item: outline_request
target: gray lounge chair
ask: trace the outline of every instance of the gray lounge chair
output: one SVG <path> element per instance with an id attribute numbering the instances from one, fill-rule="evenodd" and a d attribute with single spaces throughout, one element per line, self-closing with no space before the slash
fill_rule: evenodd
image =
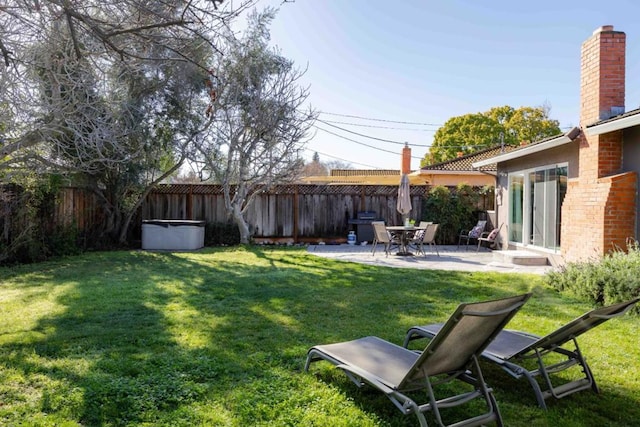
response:
<path id="1" fill-rule="evenodd" d="M 308 352 L 305 368 L 308 372 L 311 363 L 323 360 L 330 362 L 340 369 L 359 387 L 368 384 L 384 393 L 404 415 L 416 414 L 421 426 L 428 426 L 423 412 L 431 411 L 439 426 L 445 426 L 439 410 L 464 404 L 476 398 L 484 398 L 487 408 L 486 413 L 458 422 L 455 426 L 477 426 L 493 421 L 502 426 L 502 420 L 493 394 L 484 381 L 478 361 L 481 352 L 527 300 L 531 294 L 527 294 L 491 301 L 461 304 L 443 326 L 437 337 L 430 341 L 422 352 L 412 351 L 374 336 L 333 344 L 313 346 Z M 470 385 L 471 390 L 455 395 L 450 395 L 437 400 L 433 386 L 458 379 Z M 417 390 L 426 390 L 429 398 L 427 403 L 419 404 L 406 394 Z"/>
<path id="2" fill-rule="evenodd" d="M 482 353 L 483 358 L 498 365 L 516 379 L 525 377 L 533 388 L 538 404 L 541 408 L 546 409 L 545 399 L 552 397 L 559 399 L 579 391 L 591 388 L 594 392 L 598 393 L 598 388 L 589 366 L 578 345 L 577 337 L 608 320 L 621 315 L 628 311 L 640 298 L 636 298 L 632 300 L 592 310 L 543 337 L 521 331 L 505 330 L 501 331 Z M 422 338 L 433 339 L 443 327 L 443 323 L 412 327 L 407 332 L 403 347 L 408 347 L 410 341 Z M 562 383 L 552 383 L 551 374 L 566 370 L 574 366 L 579 366 L 583 374 L 577 379 Z M 537 363 L 537 369 L 528 369 L 521 365 L 523 361 L 534 359 Z M 572 344 L 573 349 L 562 348 L 567 343 Z M 542 377 L 542 387 L 535 377 Z"/>

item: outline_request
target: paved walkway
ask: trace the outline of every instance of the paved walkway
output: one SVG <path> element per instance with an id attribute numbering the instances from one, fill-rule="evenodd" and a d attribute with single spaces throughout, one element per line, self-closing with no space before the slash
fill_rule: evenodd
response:
<path id="1" fill-rule="evenodd" d="M 372 246 L 340 244 L 342 245 L 308 245 L 308 252 L 314 255 L 345 261 L 381 266 L 401 268 L 434 269 L 457 271 L 491 271 L 507 273 L 528 273 L 541 275 L 553 270 L 553 266 L 526 266 L 507 263 L 494 260 L 493 251 L 484 248 L 477 252 L 469 246 L 468 252 L 461 247 L 459 251 L 456 246 L 438 246 L 440 256 L 428 251 L 426 256 L 398 256 L 393 253 L 388 256 L 384 255 L 384 246 L 378 245 L 375 255 L 371 253 Z"/>

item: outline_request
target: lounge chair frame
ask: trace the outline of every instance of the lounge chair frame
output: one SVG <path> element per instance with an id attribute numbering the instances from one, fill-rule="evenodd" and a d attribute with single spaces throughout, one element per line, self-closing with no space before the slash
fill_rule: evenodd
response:
<path id="1" fill-rule="evenodd" d="M 494 340 L 482 353 L 483 358 L 498 365 L 515 379 L 526 378 L 531 386 L 539 406 L 547 410 L 546 398 L 560 399 L 582 390 L 591 389 L 596 393 L 600 393 L 591 370 L 578 344 L 577 337 L 608 320 L 625 314 L 640 298 L 636 298 L 628 301 L 592 310 L 543 337 L 521 331 L 507 330 L 501 331 Z M 411 327 L 407 332 L 403 346 L 407 347 L 411 341 L 422 338 L 430 339 L 438 334 L 441 324 Z M 580 367 L 582 373 L 581 377 L 557 385 L 552 380 L 552 375 L 558 372 L 564 371 L 574 366 Z M 536 360 L 538 369 L 529 370 L 520 363 L 526 360 Z M 548 365 L 549 356 L 554 354 L 567 358 Z M 542 384 L 538 381 L 535 377 L 540 377 Z"/>
<path id="2" fill-rule="evenodd" d="M 311 363 L 324 360 L 342 370 L 359 388 L 367 384 L 383 392 L 404 415 L 415 414 L 421 426 L 426 427 L 427 423 L 424 413 L 431 412 L 438 426 L 445 426 L 440 410 L 461 405 L 477 398 L 484 399 L 487 408 L 485 413 L 455 423 L 450 426 L 479 426 L 491 422 L 504 425 L 493 393 L 484 380 L 478 359 L 481 352 L 529 298 L 530 293 L 502 299 L 477 303 L 461 304 L 442 327 L 442 332 L 432 339 L 421 352 L 407 349 L 377 337 L 371 336 L 340 343 L 315 346 L 309 349 L 304 369 L 308 371 Z M 459 380 L 472 386 L 473 390 L 438 399 L 433 387 L 454 380 Z M 427 390 L 428 402 L 419 404 L 407 394 L 418 390 Z"/>

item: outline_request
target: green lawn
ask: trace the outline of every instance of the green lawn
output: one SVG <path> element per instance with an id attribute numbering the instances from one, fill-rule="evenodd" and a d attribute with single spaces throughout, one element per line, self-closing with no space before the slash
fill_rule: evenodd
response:
<path id="1" fill-rule="evenodd" d="M 409 326 L 446 320 L 459 302 L 496 298 L 532 290 L 534 295 L 509 326 L 544 334 L 593 307 L 544 287 L 538 276 L 489 273 L 472 273 L 383 268 L 328 260 L 309 255 L 302 249 L 227 248 L 191 253 L 104 252 L 88 254 L 45 263 L 0 269 L 0 425 L 61 426 L 416 426 L 416 417 L 402 415 L 385 396 L 370 389 L 358 389 L 342 374 L 325 362 L 313 364 L 311 374 L 302 371 L 307 349 L 313 345 L 376 335 L 400 345 Z M 580 339 L 602 393 L 582 392 L 551 404 L 548 412 L 539 409 L 526 381 L 517 381 L 492 366 L 484 365 L 486 379 L 494 389 L 506 426 L 627 426 L 640 424 L 640 318 L 627 316 L 603 324 Z"/>

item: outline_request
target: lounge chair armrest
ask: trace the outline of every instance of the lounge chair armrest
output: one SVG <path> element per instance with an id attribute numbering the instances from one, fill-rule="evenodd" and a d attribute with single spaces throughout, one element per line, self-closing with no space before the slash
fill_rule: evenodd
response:
<path id="1" fill-rule="evenodd" d="M 601 314 L 593 314 L 592 316 L 595 318 L 607 319 L 611 319 L 622 315 L 628 311 L 633 306 L 630 306 L 619 312 L 607 315 Z"/>
<path id="2" fill-rule="evenodd" d="M 335 366 L 336 367 L 359 377 L 366 382 L 377 388 L 386 394 L 394 393 L 395 390 L 380 381 L 380 379 L 374 376 L 369 372 L 356 366 L 341 364 Z"/>

